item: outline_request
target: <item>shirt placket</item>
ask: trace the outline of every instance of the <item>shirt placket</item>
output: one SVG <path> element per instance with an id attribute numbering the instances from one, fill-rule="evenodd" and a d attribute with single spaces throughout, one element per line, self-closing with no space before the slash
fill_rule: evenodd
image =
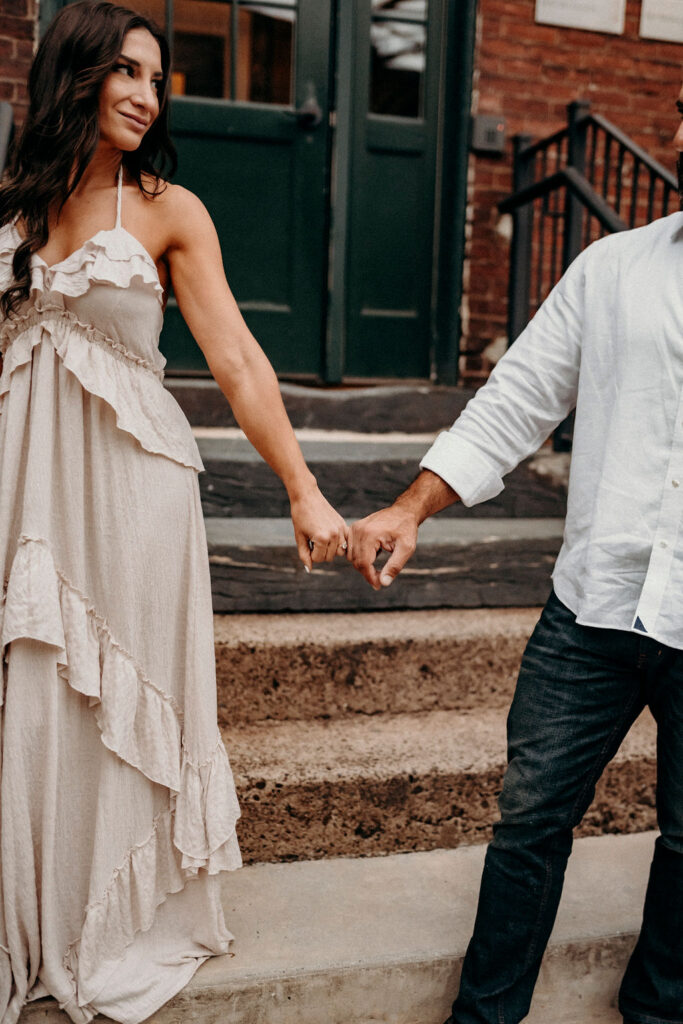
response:
<path id="1" fill-rule="evenodd" d="M 676 550 L 683 506 L 683 390 L 679 396 L 679 401 L 673 433 L 671 448 L 660 506 L 659 514 L 647 571 L 631 628 L 644 633 L 654 632 L 667 593 L 672 565 Z"/>

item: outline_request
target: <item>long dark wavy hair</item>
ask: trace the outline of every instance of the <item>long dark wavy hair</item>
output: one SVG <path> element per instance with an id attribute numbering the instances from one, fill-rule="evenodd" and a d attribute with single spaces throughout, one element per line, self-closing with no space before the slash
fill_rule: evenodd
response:
<path id="1" fill-rule="evenodd" d="M 123 165 L 145 195 L 157 195 L 176 170 L 176 155 L 168 130 L 170 59 L 167 41 L 158 26 L 145 16 L 103 0 L 82 0 L 66 6 L 53 20 L 34 58 L 29 77 L 29 108 L 25 123 L 12 149 L 8 173 L 0 188 L 0 226 L 20 216 L 25 235 L 13 258 L 14 281 L 0 298 L 0 312 L 8 317 L 30 294 L 30 258 L 48 241 L 50 209 L 60 209 L 77 186 L 99 143 L 98 99 L 102 83 L 118 61 L 125 35 L 133 28 L 146 28 L 158 43 L 161 53 L 163 79 L 159 87 L 159 114 L 136 150 L 122 153 Z"/>

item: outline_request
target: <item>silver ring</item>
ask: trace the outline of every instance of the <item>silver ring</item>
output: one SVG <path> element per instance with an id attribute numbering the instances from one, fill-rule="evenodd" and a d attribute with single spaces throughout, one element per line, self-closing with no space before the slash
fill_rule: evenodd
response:
<path id="1" fill-rule="evenodd" d="M 310 551 L 313 551 L 315 544 L 313 540 L 309 538 L 308 541 L 308 546 Z"/>
<path id="2" fill-rule="evenodd" d="M 343 548 L 341 549 L 345 551 L 348 549 L 348 545 L 346 541 L 343 541 L 341 547 Z"/>

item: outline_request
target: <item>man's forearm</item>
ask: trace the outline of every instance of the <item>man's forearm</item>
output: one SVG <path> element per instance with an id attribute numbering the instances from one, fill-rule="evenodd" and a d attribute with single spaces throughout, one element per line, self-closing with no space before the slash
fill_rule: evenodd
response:
<path id="1" fill-rule="evenodd" d="M 402 493 L 396 500 L 394 504 L 403 508 L 415 515 L 418 525 L 430 516 L 460 500 L 458 495 L 441 477 L 429 470 L 422 470 L 407 490 Z"/>

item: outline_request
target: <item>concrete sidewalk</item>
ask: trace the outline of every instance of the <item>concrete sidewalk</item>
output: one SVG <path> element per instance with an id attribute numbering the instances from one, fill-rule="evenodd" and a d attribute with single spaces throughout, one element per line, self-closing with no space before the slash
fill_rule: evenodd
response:
<path id="1" fill-rule="evenodd" d="M 483 846 L 386 857 L 253 866 L 224 880 L 226 920 L 236 939 L 234 957 L 209 960 L 182 994 L 153 1018 L 153 1024 L 199 1021 L 212 1024 L 442 1024 L 448 1014 L 474 918 L 484 850 Z M 620 978 L 639 926 L 654 837 L 652 832 L 622 837 L 612 836 L 578 839 L 569 867 L 561 909 L 541 973 L 529 1024 L 610 1024 L 621 1020 L 613 1006 Z"/>

